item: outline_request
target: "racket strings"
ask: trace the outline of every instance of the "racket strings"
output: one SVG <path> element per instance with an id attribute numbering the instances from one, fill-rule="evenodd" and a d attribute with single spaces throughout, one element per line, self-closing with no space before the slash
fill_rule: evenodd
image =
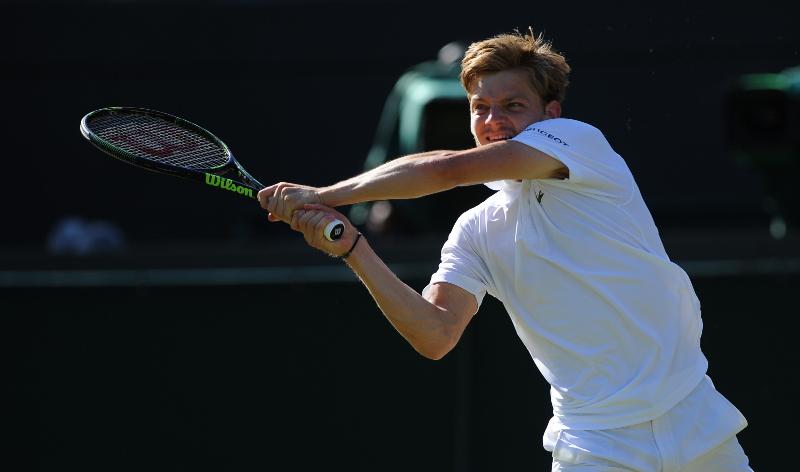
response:
<path id="1" fill-rule="evenodd" d="M 175 123 L 153 116 L 141 114 L 111 114 L 98 117 L 89 124 L 96 135 L 110 144 L 138 157 L 183 168 L 196 169 L 206 169 L 222 166 L 229 161 L 230 155 L 227 149 L 203 135 Z"/>

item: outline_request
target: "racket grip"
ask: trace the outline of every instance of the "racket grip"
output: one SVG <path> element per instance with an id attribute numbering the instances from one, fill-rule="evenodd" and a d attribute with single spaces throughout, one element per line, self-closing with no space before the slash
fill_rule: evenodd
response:
<path id="1" fill-rule="evenodd" d="M 330 241 L 334 241 L 340 239 L 343 234 L 345 227 L 344 223 L 340 220 L 336 219 L 326 225 L 324 231 L 324 235 L 326 239 Z"/>

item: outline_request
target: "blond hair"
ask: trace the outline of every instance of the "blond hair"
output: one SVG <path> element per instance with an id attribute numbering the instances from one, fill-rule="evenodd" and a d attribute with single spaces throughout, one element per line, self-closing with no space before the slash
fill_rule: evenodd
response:
<path id="1" fill-rule="evenodd" d="M 537 37 L 530 27 L 525 35 L 517 31 L 498 35 L 494 37 L 473 43 L 468 48 L 461 63 L 462 67 L 460 78 L 462 86 L 469 93 L 480 75 L 514 69 L 525 70 L 528 74 L 531 86 L 545 104 L 553 100 L 563 102 L 565 98 L 566 88 L 569 83 L 568 76 L 571 69 L 563 55 L 553 49 L 550 42 L 545 41 L 541 34 Z"/>

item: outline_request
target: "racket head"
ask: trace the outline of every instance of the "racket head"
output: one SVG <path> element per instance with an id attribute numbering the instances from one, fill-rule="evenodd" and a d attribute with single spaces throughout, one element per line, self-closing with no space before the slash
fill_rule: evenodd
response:
<path id="1" fill-rule="evenodd" d="M 161 111 L 134 107 L 106 107 L 88 113 L 81 120 L 80 129 L 83 136 L 96 147 L 106 154 L 134 165 L 161 172 L 180 175 L 190 173 L 216 172 L 235 163 L 234 158 L 227 145 L 207 130 L 185 119 Z"/>

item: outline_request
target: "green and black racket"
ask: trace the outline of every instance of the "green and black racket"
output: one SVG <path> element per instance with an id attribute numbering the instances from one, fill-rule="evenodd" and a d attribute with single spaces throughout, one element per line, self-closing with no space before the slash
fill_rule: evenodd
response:
<path id="1" fill-rule="evenodd" d="M 130 107 L 110 107 L 92 111 L 82 118 L 80 128 L 83 136 L 99 149 L 109 155 L 125 162 L 151 171 L 163 173 L 201 182 L 209 186 L 238 194 L 251 199 L 257 199 L 257 192 L 265 187 L 247 172 L 234 157 L 225 143 L 204 128 L 176 116 L 154 110 Z M 341 238 L 345 225 L 338 219 L 325 226 L 325 237 L 331 241 Z"/>

